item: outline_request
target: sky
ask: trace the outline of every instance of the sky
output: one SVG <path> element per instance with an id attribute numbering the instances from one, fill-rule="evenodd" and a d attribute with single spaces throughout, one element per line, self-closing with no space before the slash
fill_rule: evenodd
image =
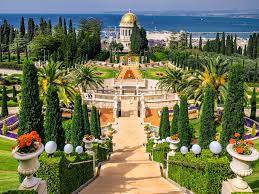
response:
<path id="1" fill-rule="evenodd" d="M 126 11 L 129 9 L 139 12 L 140 11 L 169 11 L 174 10 L 197 11 L 227 10 L 242 10 L 259 9 L 259 0 L 0 0 L 0 13 L 99 13 L 117 11 Z"/>

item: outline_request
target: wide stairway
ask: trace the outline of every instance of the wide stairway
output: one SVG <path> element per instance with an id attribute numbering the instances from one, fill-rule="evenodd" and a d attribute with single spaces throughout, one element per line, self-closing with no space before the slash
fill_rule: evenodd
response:
<path id="1" fill-rule="evenodd" d="M 148 155 L 145 151 L 143 144 L 146 138 L 141 121 L 135 114 L 132 114 L 127 117 L 122 117 L 117 120 L 119 124 L 114 128 L 118 131 L 114 136 L 113 140 L 115 144 L 114 151 L 109 161 L 102 166 L 100 176 L 88 186 L 79 193 L 84 194 L 117 194 L 121 193 L 130 194 L 181 194 L 180 190 L 163 178 L 162 178 L 158 164 L 150 161 Z M 133 109 L 132 105 L 128 110 Z"/>

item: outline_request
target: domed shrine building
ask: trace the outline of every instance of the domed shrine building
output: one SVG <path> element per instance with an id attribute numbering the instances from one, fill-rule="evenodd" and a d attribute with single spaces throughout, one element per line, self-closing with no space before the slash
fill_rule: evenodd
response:
<path id="1" fill-rule="evenodd" d="M 131 48 L 130 46 L 131 42 L 130 40 L 132 32 L 134 25 L 135 22 L 137 22 L 137 16 L 133 13 L 130 10 L 129 12 L 123 15 L 121 19 L 119 27 L 120 27 L 120 32 L 118 42 L 122 43 L 124 47 L 124 52 L 130 52 Z"/>

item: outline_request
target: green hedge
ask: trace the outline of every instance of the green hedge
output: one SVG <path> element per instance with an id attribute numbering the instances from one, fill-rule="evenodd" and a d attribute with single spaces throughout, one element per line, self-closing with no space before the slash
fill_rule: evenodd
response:
<path id="1" fill-rule="evenodd" d="M 192 153 L 187 153 L 184 157 L 181 153 L 177 153 L 175 157 L 170 157 L 169 162 L 168 170 L 168 174 L 169 178 L 173 180 L 182 186 L 193 191 L 194 193 L 205 194 L 217 194 L 221 192 L 222 182 L 228 178 L 231 174 L 229 167 L 229 160 L 226 156 L 222 156 L 218 158 L 213 156 L 213 154 L 208 150 L 203 150 L 201 156 L 197 157 Z"/>
<path id="2" fill-rule="evenodd" d="M 154 147 L 152 152 L 153 160 L 162 164 L 163 164 L 164 168 L 166 165 L 167 154 L 169 151 L 169 144 L 165 142 L 166 143 L 157 144 L 155 148 Z"/>
<path id="3" fill-rule="evenodd" d="M 100 162 L 107 161 L 109 153 L 110 153 L 108 146 L 102 144 L 94 143 L 93 148 L 98 160 L 98 162 Z"/>
<path id="4" fill-rule="evenodd" d="M 146 151 L 147 153 L 151 153 L 153 149 L 154 142 L 153 139 L 149 139 L 146 145 Z"/>
<path id="5" fill-rule="evenodd" d="M 15 62 L 0 62 L 0 68 L 12 69 L 17 70 L 22 70 L 22 64 L 18 64 Z"/>
<path id="6" fill-rule="evenodd" d="M 55 194 L 68 194 L 74 191 L 94 176 L 93 171 L 93 162 L 87 163 L 83 163 L 69 166 L 69 164 L 76 162 L 91 160 L 93 158 L 85 153 L 80 155 L 75 153 L 70 156 L 65 156 L 63 152 L 55 152 L 54 157 L 48 157 L 46 153 L 43 153 L 40 157 L 40 161 L 41 165 L 36 175 L 36 176 L 41 178 L 47 181 L 48 187 L 48 193 Z"/>
<path id="7" fill-rule="evenodd" d="M 18 105 L 18 103 L 13 101 L 14 100 L 10 100 L 7 102 L 7 106 L 10 107 L 17 107 Z M 0 106 L 2 106 L 2 102 L 0 99 Z"/>

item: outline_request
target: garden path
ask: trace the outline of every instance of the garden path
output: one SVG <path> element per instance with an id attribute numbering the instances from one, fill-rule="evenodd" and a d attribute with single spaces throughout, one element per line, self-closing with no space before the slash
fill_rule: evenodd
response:
<path id="1" fill-rule="evenodd" d="M 114 151 L 109 161 L 102 166 L 100 176 L 88 186 L 79 193 L 84 194 L 118 194 L 120 193 L 129 194 L 181 194 L 180 190 L 165 179 L 161 177 L 159 166 L 155 163 L 149 160 L 149 157 L 144 148 L 143 143 L 146 139 L 143 128 L 141 124 L 141 119 L 136 116 L 136 114 L 130 114 L 126 117 L 122 117 L 117 120 L 118 124 L 115 128 L 117 132 L 114 136 L 113 140 L 115 144 Z M 135 106 L 130 103 L 122 102 L 125 109 L 134 113 Z"/>

